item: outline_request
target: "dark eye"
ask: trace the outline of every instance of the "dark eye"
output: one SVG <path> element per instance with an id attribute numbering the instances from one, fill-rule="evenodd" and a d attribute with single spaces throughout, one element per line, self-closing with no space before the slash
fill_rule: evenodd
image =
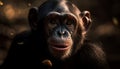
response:
<path id="1" fill-rule="evenodd" d="M 73 25 L 74 24 L 74 20 L 68 20 L 66 23 L 66 25 Z"/>
<path id="2" fill-rule="evenodd" d="M 50 20 L 50 22 L 49 20 L 50 24 L 56 24 L 57 23 L 56 20 Z"/>
<path id="3" fill-rule="evenodd" d="M 48 28 L 52 28 L 51 29 L 57 26 L 57 22 L 58 23 L 56 19 L 50 19 L 48 22 Z"/>
<path id="4" fill-rule="evenodd" d="M 69 21 L 65 24 L 68 25 L 72 25 L 73 23 Z"/>

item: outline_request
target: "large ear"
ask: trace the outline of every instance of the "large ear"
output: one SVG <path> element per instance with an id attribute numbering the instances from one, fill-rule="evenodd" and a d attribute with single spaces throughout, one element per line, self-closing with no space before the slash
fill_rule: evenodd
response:
<path id="1" fill-rule="evenodd" d="M 91 18 L 90 13 L 89 11 L 83 11 L 80 15 L 83 21 L 86 32 L 90 26 L 92 22 Z"/>
<path id="2" fill-rule="evenodd" d="M 32 8 L 29 10 L 28 19 L 30 26 L 32 30 L 36 30 L 37 26 L 38 16 L 38 9 L 39 8 L 35 7 L 33 8 Z"/>

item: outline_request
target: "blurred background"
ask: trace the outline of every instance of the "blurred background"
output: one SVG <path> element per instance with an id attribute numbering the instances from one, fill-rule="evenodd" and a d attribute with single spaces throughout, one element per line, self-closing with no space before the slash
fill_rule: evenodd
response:
<path id="1" fill-rule="evenodd" d="M 111 69 L 120 69 L 120 0 L 71 0 L 72 2 L 76 4 L 81 11 L 87 10 L 91 12 L 92 21 L 93 21 L 91 29 L 89 31 L 88 37 L 95 41 L 99 42 L 103 47 L 103 48 L 106 53 L 107 58 L 110 65 Z M 15 35 L 16 35 L 24 31 L 26 31 L 30 30 L 30 29 L 27 18 L 28 16 L 28 12 L 31 7 L 33 7 L 41 5 L 45 0 L 0 0 L 0 66 L 4 61 L 4 60 L 6 57 L 12 41 Z"/>

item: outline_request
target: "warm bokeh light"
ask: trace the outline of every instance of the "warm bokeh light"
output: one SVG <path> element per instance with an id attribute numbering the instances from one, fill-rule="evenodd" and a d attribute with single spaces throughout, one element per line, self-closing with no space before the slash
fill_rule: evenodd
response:
<path id="1" fill-rule="evenodd" d="M 110 35 L 114 33 L 115 31 L 114 30 L 114 26 L 113 26 L 110 24 L 105 24 L 103 25 L 102 25 L 96 28 L 95 33 L 100 36 L 106 35 Z"/>
<path id="2" fill-rule="evenodd" d="M 3 11 L 4 15 L 9 21 L 18 19 L 23 18 L 27 15 L 26 13 L 27 9 L 16 8 L 18 7 L 11 5 L 13 4 L 7 4 L 6 6 L 5 4 Z"/>
<path id="3" fill-rule="evenodd" d="M 0 1 L 0 6 L 4 5 L 2 1 Z"/>
<path id="4" fill-rule="evenodd" d="M 11 20 L 11 19 L 15 18 L 15 11 L 13 6 L 8 4 L 8 6 L 7 4 L 3 10 L 5 15 L 7 19 Z"/>
<path id="5" fill-rule="evenodd" d="M 115 18 L 114 16 L 112 20 L 115 25 L 119 25 L 119 23 L 116 17 Z"/>
<path id="6" fill-rule="evenodd" d="M 31 6 L 33 4 L 29 3 L 28 2 L 28 6 Z"/>

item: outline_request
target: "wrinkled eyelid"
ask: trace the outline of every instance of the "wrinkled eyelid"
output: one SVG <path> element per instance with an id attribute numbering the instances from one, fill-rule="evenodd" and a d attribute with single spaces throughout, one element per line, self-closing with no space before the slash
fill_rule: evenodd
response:
<path id="1" fill-rule="evenodd" d="M 75 24 L 71 21 L 68 21 L 67 20 L 66 25 L 72 25 Z"/>
<path id="2" fill-rule="evenodd" d="M 71 20 L 75 21 L 76 22 L 78 21 L 76 19 L 78 18 L 73 14 L 66 14 L 68 19 Z"/>
<path id="3" fill-rule="evenodd" d="M 55 24 L 56 24 L 60 21 L 57 19 L 52 19 L 48 21 L 50 22 L 48 23 Z"/>
<path id="4" fill-rule="evenodd" d="M 68 25 L 72 25 L 73 23 L 73 25 L 77 23 L 76 19 L 72 18 L 74 19 L 70 19 L 66 20 L 66 24 Z"/>
<path id="5" fill-rule="evenodd" d="M 48 21 L 50 22 L 48 23 L 52 24 L 56 24 L 56 21 L 52 19 Z"/>
<path id="6" fill-rule="evenodd" d="M 78 23 L 77 22 L 76 18 L 70 15 L 66 18 L 65 23 L 69 23 L 70 22 L 72 24 Z"/>

